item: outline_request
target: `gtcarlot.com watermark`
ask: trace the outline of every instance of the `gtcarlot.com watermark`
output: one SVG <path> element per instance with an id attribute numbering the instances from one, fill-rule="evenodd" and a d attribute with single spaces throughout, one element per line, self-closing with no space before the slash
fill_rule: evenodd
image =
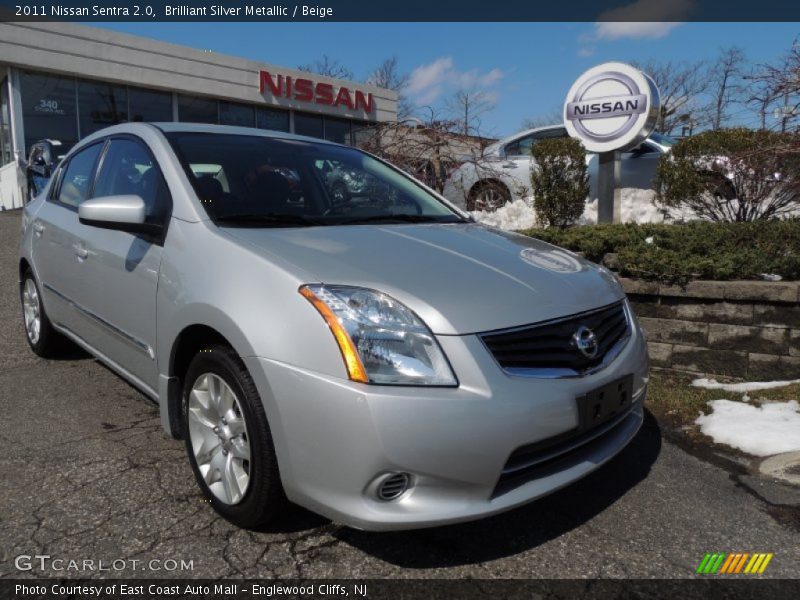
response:
<path id="1" fill-rule="evenodd" d="M 125 558 L 111 559 L 70 559 L 41 554 L 27 555 L 22 554 L 14 558 L 14 566 L 20 571 L 59 572 L 112 572 L 135 571 L 157 571 L 180 572 L 193 570 L 193 560 L 175 559 L 155 559 L 145 560 Z"/>

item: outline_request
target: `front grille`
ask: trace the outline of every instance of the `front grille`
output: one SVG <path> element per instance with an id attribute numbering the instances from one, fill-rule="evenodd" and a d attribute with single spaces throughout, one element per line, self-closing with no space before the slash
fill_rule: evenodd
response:
<path id="1" fill-rule="evenodd" d="M 622 301 L 602 308 L 555 320 L 500 332 L 490 332 L 479 335 L 484 343 L 501 367 L 507 370 L 554 370 L 563 374 L 581 374 L 603 363 L 611 349 L 629 334 L 629 327 L 625 309 Z M 593 357 L 585 356 L 575 345 L 573 337 L 581 326 L 588 328 L 596 336 L 597 352 Z"/>

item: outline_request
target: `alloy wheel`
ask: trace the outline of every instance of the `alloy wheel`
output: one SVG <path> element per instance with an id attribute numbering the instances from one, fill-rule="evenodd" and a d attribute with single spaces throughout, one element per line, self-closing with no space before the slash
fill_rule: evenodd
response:
<path id="1" fill-rule="evenodd" d="M 217 499 L 228 505 L 235 505 L 243 499 L 249 486 L 251 474 L 251 459 L 250 446 L 244 414 L 238 399 L 229 385 L 219 376 L 213 373 L 203 373 L 195 380 L 188 399 L 189 436 L 196 464 L 208 488 Z"/>
<path id="2" fill-rule="evenodd" d="M 32 345 L 37 344 L 39 340 L 41 331 L 41 309 L 39 295 L 35 283 L 32 278 L 28 278 L 25 282 L 23 290 L 23 307 L 24 321 L 27 335 Z"/>

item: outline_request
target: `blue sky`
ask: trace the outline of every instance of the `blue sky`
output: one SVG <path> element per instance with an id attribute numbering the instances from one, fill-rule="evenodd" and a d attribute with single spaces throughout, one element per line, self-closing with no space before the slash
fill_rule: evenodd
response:
<path id="1" fill-rule="evenodd" d="M 653 59 L 676 60 L 712 59 L 723 46 L 738 45 L 753 63 L 771 62 L 790 49 L 800 32 L 799 23 L 477 23 L 326 23 L 103 23 L 102 27 L 213 51 L 291 67 L 312 62 L 325 54 L 349 67 L 358 78 L 364 78 L 384 57 L 397 56 L 401 70 L 412 74 L 412 100 L 441 107 L 447 96 L 464 83 L 495 95 L 496 107 L 483 117 L 483 127 L 490 135 L 501 136 L 516 132 L 525 118 L 550 114 L 559 107 L 573 80 L 587 68 L 608 60 L 628 61 Z"/>

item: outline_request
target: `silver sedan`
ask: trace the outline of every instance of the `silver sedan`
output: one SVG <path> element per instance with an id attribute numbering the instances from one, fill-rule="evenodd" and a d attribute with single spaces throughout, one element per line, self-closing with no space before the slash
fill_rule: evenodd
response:
<path id="1" fill-rule="evenodd" d="M 164 430 L 183 441 L 200 490 L 219 513 L 239 526 L 253 527 L 280 516 L 287 499 L 352 527 L 375 530 L 418 528 L 474 519 L 524 504 L 586 475 L 619 452 L 641 427 L 649 364 L 643 335 L 619 285 L 609 272 L 570 253 L 531 238 L 482 227 L 434 192 L 383 161 L 355 149 L 283 133 L 207 125 L 137 123 L 109 127 L 81 141 L 60 164 L 45 191 L 25 208 L 19 266 L 22 311 L 29 344 L 38 355 L 54 356 L 69 342 L 83 347 L 159 404 Z M 334 199 L 323 165 L 333 162 L 380 184 L 358 200 Z"/>

